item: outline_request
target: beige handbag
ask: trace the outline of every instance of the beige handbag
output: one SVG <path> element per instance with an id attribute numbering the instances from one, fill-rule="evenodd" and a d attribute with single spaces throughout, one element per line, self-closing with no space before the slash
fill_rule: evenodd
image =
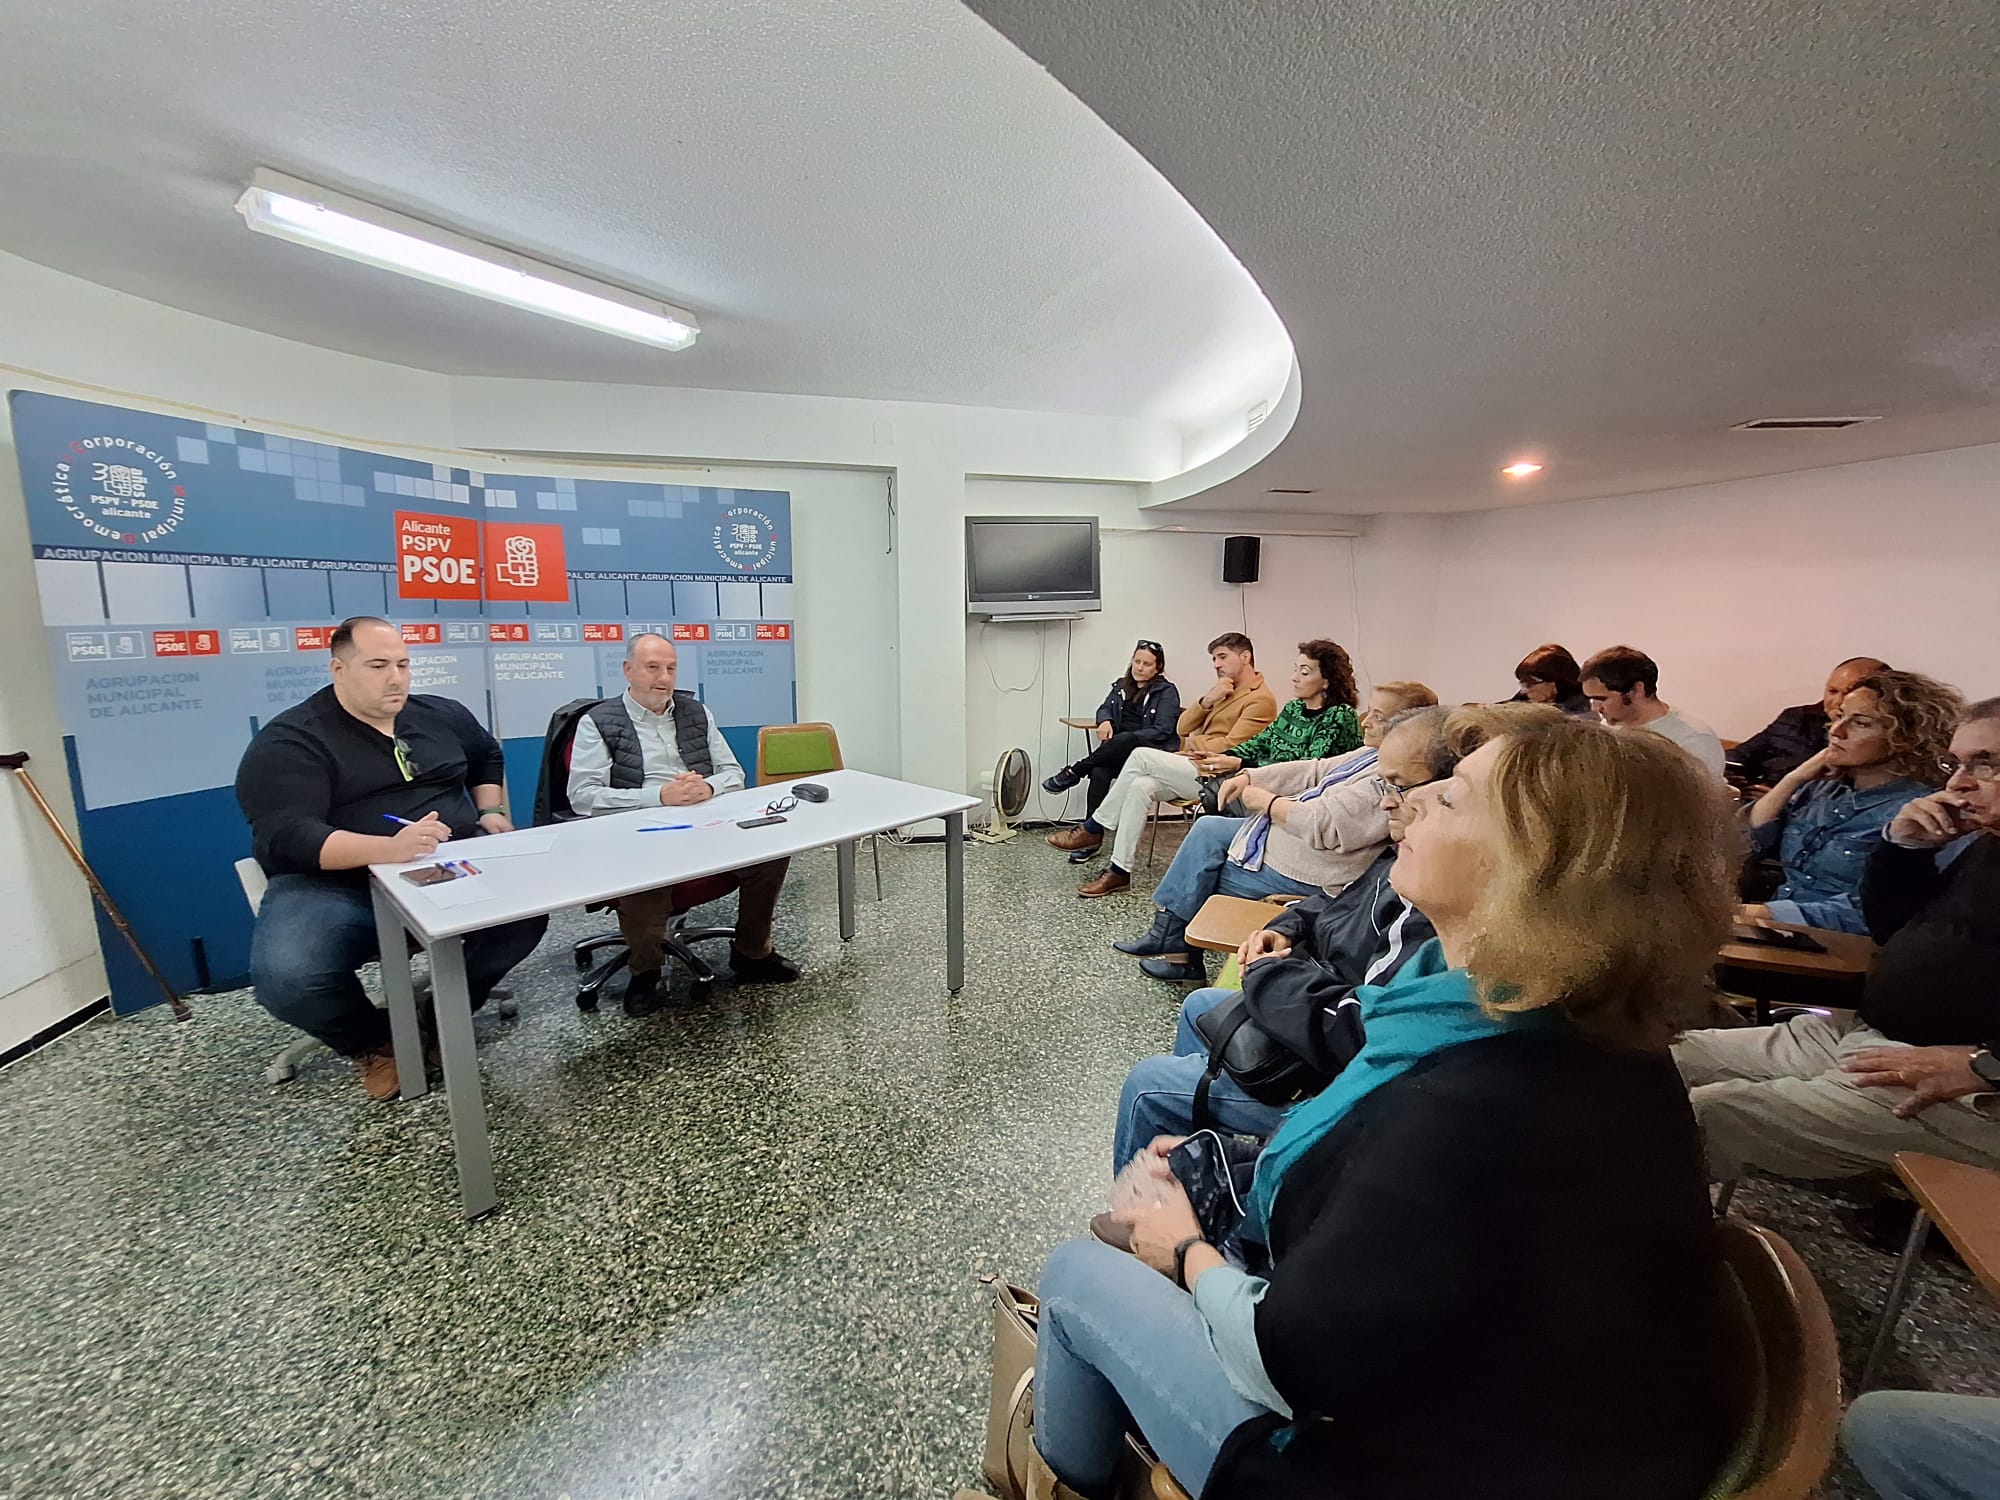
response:
<path id="1" fill-rule="evenodd" d="M 1025 1500 L 1036 1467 L 1032 1438 L 1033 1379 L 1036 1355 L 1038 1301 L 1034 1296 L 995 1277 L 982 1277 L 994 1300 L 993 1378 L 982 1472 L 1002 1500 Z"/>

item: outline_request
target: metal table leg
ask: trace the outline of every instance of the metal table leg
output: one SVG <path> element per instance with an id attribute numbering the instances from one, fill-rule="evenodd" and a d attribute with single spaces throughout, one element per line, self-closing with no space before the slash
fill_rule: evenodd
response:
<path id="1" fill-rule="evenodd" d="M 1858 1391 L 1870 1390 L 1880 1364 L 1894 1340 L 1894 1332 L 1903 1310 L 1930 1226 L 1929 1216 L 1919 1208 L 1916 1214 L 1885 1299 L 1877 1332 L 1859 1380 Z"/>
<path id="2" fill-rule="evenodd" d="M 955 995 L 962 989 L 964 981 L 964 895 L 963 888 L 964 866 L 964 814 L 960 812 L 945 816 L 947 980 L 948 991 Z"/>
<path id="3" fill-rule="evenodd" d="M 855 899 L 856 859 L 856 843 L 850 840 L 836 844 L 839 924 L 839 936 L 844 941 L 852 940 L 856 930 Z"/>
<path id="4" fill-rule="evenodd" d="M 491 1149 L 487 1131 L 465 967 L 464 939 L 455 937 L 438 941 L 430 950 L 433 980 L 433 1004 L 438 1030 L 464 1216 L 473 1220 L 497 1207 Z"/>
<path id="5" fill-rule="evenodd" d="M 371 894 L 377 931 L 381 974 L 388 1011 L 401 1096 L 406 1099 L 418 1098 L 429 1091 L 415 999 L 405 926 L 396 907 L 383 891 L 371 881 Z"/>

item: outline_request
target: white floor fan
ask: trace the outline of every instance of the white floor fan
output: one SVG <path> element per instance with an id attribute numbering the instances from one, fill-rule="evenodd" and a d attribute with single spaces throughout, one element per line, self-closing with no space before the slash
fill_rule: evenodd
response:
<path id="1" fill-rule="evenodd" d="M 1002 843 L 1016 836 L 1019 830 L 1009 824 L 1010 819 L 1020 814 L 1029 796 L 1031 784 L 1031 763 L 1025 750 L 1017 747 L 1002 753 L 991 772 L 981 778 L 982 789 L 988 793 L 993 806 L 993 816 L 985 829 L 972 832 L 970 836 L 977 841 L 990 844 Z"/>

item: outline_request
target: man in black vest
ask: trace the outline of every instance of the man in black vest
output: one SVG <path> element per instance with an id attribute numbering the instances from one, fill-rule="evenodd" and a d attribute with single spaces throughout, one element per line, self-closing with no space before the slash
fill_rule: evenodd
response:
<path id="1" fill-rule="evenodd" d="M 621 695 L 596 704 L 578 724 L 571 752 L 568 795 L 573 810 L 584 817 L 654 807 L 690 807 L 745 785 L 745 776 L 709 710 L 690 692 L 676 692 L 677 650 L 669 640 L 652 632 L 631 637 L 623 666 L 627 687 Z M 774 911 L 790 860 L 780 859 L 753 864 L 731 874 L 740 887 L 736 934 L 728 962 L 739 983 L 782 983 L 797 979 L 799 968 L 772 949 L 771 933 Z M 645 1014 L 659 1007 L 658 987 L 664 956 L 662 937 L 675 905 L 673 886 L 623 896 L 617 903 L 620 929 L 629 949 L 631 976 L 624 1003 L 629 1014 Z"/>

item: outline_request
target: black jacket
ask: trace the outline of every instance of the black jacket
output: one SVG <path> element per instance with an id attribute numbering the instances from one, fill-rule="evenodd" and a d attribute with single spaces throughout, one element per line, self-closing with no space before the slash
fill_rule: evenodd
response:
<path id="1" fill-rule="evenodd" d="M 1256 1313 L 1257 1342 L 1268 1374 L 1299 1418 L 1294 1439 L 1280 1451 L 1268 1441 L 1284 1419 L 1255 1419 L 1232 1432 L 1202 1493 L 1206 1500 L 1700 1500 L 1722 1466 L 1736 1427 L 1725 1392 L 1721 1270 L 1695 1123 L 1683 1084 L 1665 1054 L 1612 1054 L 1551 1025 L 1451 1047 L 1369 1094 L 1291 1170 L 1274 1206 L 1270 1283 Z"/>
<path id="2" fill-rule="evenodd" d="M 1111 724 L 1115 731 L 1136 733 L 1142 744 L 1171 750 L 1180 744 L 1176 725 L 1182 710 L 1177 686 L 1163 677 L 1156 677 L 1146 684 L 1138 700 L 1129 704 L 1125 700 L 1121 679 L 1114 681 L 1106 697 L 1096 712 L 1094 722 Z"/>
<path id="3" fill-rule="evenodd" d="M 1428 918 L 1405 903 L 1390 885 L 1396 847 L 1390 843 L 1361 875 L 1333 896 L 1322 891 L 1290 905 L 1264 925 L 1288 938 L 1297 957 L 1314 960 L 1350 987 L 1362 983 L 1377 956 L 1391 949 L 1388 961 L 1373 980 L 1384 984 L 1435 931 Z"/>
<path id="4" fill-rule="evenodd" d="M 367 869 L 322 871 L 318 855 L 328 836 L 336 830 L 381 837 L 397 832 L 391 816 L 417 822 L 434 811 L 460 840 L 481 834 L 470 787 L 505 784 L 501 745 L 468 710 L 453 699 L 412 693 L 394 722 L 394 740 L 345 711 L 329 685 L 270 720 L 252 740 L 240 763 L 235 784 L 236 797 L 252 832 L 254 855 L 267 875 L 316 874 L 350 885 L 366 885 Z M 406 748 L 401 763 L 394 752 L 397 740 Z"/>
<path id="5" fill-rule="evenodd" d="M 2000 1041 L 2000 836 L 1976 835 L 1949 865 L 1940 870 L 1936 850 L 1903 848 L 1883 841 L 1872 851 L 1863 875 L 1859 899 L 1872 936 L 1882 945 L 1866 977 L 1859 1018 L 1893 1040 L 1914 1045 L 1983 1045 Z"/>
<path id="6" fill-rule="evenodd" d="M 1821 705 L 1816 703 L 1784 709 L 1770 724 L 1726 753 L 1726 765 L 1749 783 L 1774 786 L 1783 777 L 1826 746 L 1830 720 Z"/>

